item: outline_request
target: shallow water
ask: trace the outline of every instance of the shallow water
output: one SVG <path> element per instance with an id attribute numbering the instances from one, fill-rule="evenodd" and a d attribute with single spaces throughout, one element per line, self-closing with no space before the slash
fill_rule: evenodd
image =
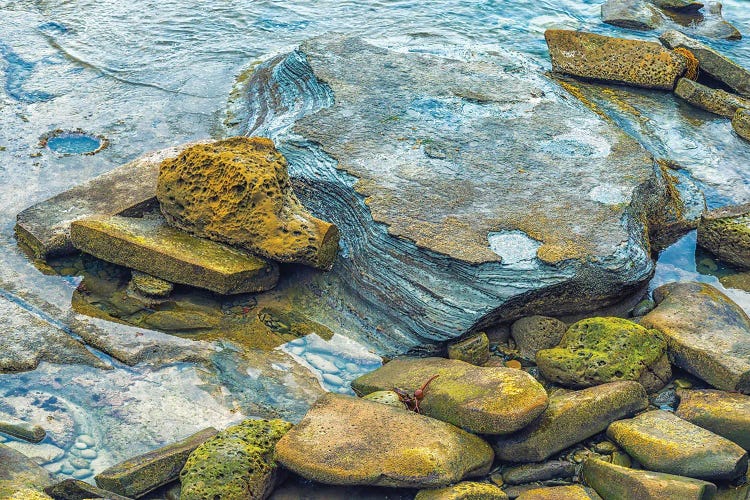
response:
<path id="1" fill-rule="evenodd" d="M 221 135 L 226 103 L 236 76 L 244 69 L 307 38 L 330 31 L 356 33 L 382 46 L 462 57 L 473 52 L 517 50 L 549 67 L 543 35 L 545 28 L 578 28 L 611 35 L 651 38 L 655 35 L 619 29 L 599 22 L 599 0 L 511 1 L 391 1 L 290 1 L 220 2 L 204 0 L 78 0 L 72 1 L 0 0 L 0 196 L 0 292 L 49 321 L 67 328 L 73 320 L 71 297 L 79 278 L 42 275 L 18 249 L 12 234 L 15 213 L 148 151 L 199 138 Z M 213 373 L 194 363 L 178 363 L 157 368 L 139 365 L 132 369 L 113 361 L 114 369 L 103 374 L 93 368 L 44 365 L 32 373 L 0 376 L 0 411 L 31 419 L 60 421 L 59 430 L 47 441 L 65 452 L 46 465 L 50 470 L 70 475 L 71 450 L 81 435 L 93 437 L 98 456 L 84 469 L 90 474 L 127 455 L 194 432 L 206 422 L 220 427 L 247 415 L 259 415 L 263 403 L 301 408 L 301 400 L 287 397 L 287 392 L 301 383 L 298 379 L 282 380 L 287 366 L 274 361 L 266 368 L 280 372 L 278 384 L 247 367 L 251 390 L 241 388 L 246 382 L 235 378 L 238 362 L 227 350 L 213 357 Z M 654 153 L 679 161 L 704 188 L 712 205 L 750 201 L 750 146 L 734 137 L 729 121 L 687 108 L 666 93 L 621 97 L 638 110 L 637 120 L 626 111 L 612 111 L 620 123 Z M 285 346 L 289 362 L 301 362 L 327 389 L 337 389 L 335 374 L 316 367 L 345 354 L 349 357 L 339 370 L 352 374 L 378 365 L 367 349 L 337 338 L 330 342 L 314 337 Z M 728 271 L 705 255 L 695 256 L 695 235 L 688 235 L 662 254 L 652 286 L 676 279 L 698 279 L 721 285 L 717 278 Z M 110 147 L 93 156 L 60 155 L 39 146 L 39 138 L 49 130 L 80 128 L 109 139 Z M 750 37 L 750 13 L 745 0 L 725 0 L 723 16 Z M 750 41 L 710 42 L 712 46 L 750 67 Z M 726 293 L 750 311 L 750 294 L 731 288 Z M 265 395 L 261 405 L 255 392 Z"/>

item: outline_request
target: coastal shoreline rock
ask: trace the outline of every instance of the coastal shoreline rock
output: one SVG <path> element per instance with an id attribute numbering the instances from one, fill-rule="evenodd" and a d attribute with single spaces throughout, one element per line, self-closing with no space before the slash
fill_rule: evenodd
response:
<path id="1" fill-rule="evenodd" d="M 675 413 L 679 417 L 701 427 L 717 434 L 734 442 L 746 450 L 750 450 L 750 396 L 722 391 L 712 390 L 694 390 L 681 389 L 676 392 L 680 400 L 679 405 Z"/>
<path id="2" fill-rule="evenodd" d="M 706 249 L 721 259 L 745 269 L 750 269 L 750 209 L 750 204 L 724 207 L 704 212 L 698 225 L 697 244 Z"/>
<path id="3" fill-rule="evenodd" d="M 748 141 L 750 141 L 750 109 L 738 109 L 733 117 L 732 121 L 732 125 L 734 130 L 739 136 Z"/>
<path id="4" fill-rule="evenodd" d="M 678 82 L 674 92 L 679 97 L 697 107 L 718 115 L 730 118 L 734 117 L 738 110 L 750 108 L 750 100 L 744 99 L 743 98 L 719 89 L 714 89 L 687 78 L 681 78 Z"/>

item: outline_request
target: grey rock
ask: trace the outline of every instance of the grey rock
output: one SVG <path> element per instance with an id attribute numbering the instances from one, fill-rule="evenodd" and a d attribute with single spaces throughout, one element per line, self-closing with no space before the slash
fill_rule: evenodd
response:
<path id="1" fill-rule="evenodd" d="M 519 319 L 511 325 L 511 333 L 521 357 L 528 360 L 533 361 L 538 350 L 553 348 L 558 345 L 567 328 L 566 324 L 558 319 L 542 316 L 535 315 Z"/>
<path id="2" fill-rule="evenodd" d="M 73 479 L 68 479 L 46 488 L 45 492 L 57 500 L 81 500 L 99 498 L 110 500 L 129 500 L 130 497 L 126 497 L 97 487 L 79 480 Z"/>
<path id="3" fill-rule="evenodd" d="M 702 8 L 705 4 L 692 0 L 648 0 L 653 4 L 658 7 L 663 9 L 676 10 L 696 10 Z"/>
<path id="4" fill-rule="evenodd" d="M 503 471 L 503 479 L 505 483 L 512 484 L 521 484 L 557 478 L 567 478 L 575 476 L 575 465 L 569 461 L 553 460 L 537 464 L 527 464 L 510 468 Z"/>
<path id="5" fill-rule="evenodd" d="M 680 78 L 674 92 L 677 95 L 691 104 L 712 113 L 731 118 L 735 116 L 736 112 L 740 109 L 750 108 L 750 100 L 745 99 L 719 89 L 714 89 L 689 79 L 685 78 Z"/>
<path id="6" fill-rule="evenodd" d="M 654 30 L 662 24 L 662 16 L 658 9 L 644 0 L 608 0 L 601 6 L 601 17 L 603 22 L 616 26 L 626 28 L 645 31 Z"/>
<path id="7" fill-rule="evenodd" d="M 40 491 L 44 488 L 52 484 L 53 480 L 50 474 L 26 456 L 4 445 L 0 444 L 0 498 L 7 498 L 14 494 L 17 490 L 28 489 Z"/>

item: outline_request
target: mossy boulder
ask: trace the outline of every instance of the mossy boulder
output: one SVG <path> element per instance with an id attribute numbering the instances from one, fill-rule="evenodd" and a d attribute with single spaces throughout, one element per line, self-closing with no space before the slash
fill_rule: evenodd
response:
<path id="1" fill-rule="evenodd" d="M 698 228 L 698 245 L 708 250 L 721 259 L 743 268 L 750 268 L 750 204 L 744 204 L 717 209 L 703 213 Z"/>
<path id="2" fill-rule="evenodd" d="M 540 372 L 546 379 L 565 386 L 581 388 L 619 380 L 632 380 L 640 382 L 649 392 L 654 392 L 664 386 L 671 376 L 671 369 L 666 354 L 667 343 L 658 330 L 649 330 L 633 322 L 624 319 L 612 317 L 596 317 L 581 320 L 570 327 L 563 336 L 558 347 L 538 351 L 536 357 Z"/>
<path id="3" fill-rule="evenodd" d="M 470 336 L 459 341 L 448 345 L 447 349 L 449 358 L 464 361 L 479 366 L 483 365 L 488 362 L 490 357 L 489 344 L 489 340 L 486 333 L 482 332 Z"/>
<path id="4" fill-rule="evenodd" d="M 362 399 L 373 401 L 403 409 L 408 409 L 406 404 L 402 401 L 398 393 L 394 391 L 376 391 L 366 395 Z"/>
<path id="5" fill-rule="evenodd" d="M 6 500 L 53 500 L 52 498 L 44 493 L 31 489 L 25 488 L 17 491 L 13 494 L 8 497 L 2 497 Z"/>
<path id="6" fill-rule="evenodd" d="M 191 453 L 180 475 L 180 480 L 182 485 L 181 500 L 211 500 L 218 498 L 229 500 L 264 499 L 269 495 L 276 484 L 279 474 L 279 469 L 275 461 L 274 447 L 280 438 L 289 431 L 293 424 L 280 420 L 246 420 L 225 430 L 201 445 Z"/>
<path id="7" fill-rule="evenodd" d="M 466 481 L 450 486 L 444 488 L 420 490 L 416 495 L 415 500 L 507 500 L 508 496 L 498 487 L 492 484 Z"/>
<path id="8" fill-rule="evenodd" d="M 148 297 L 166 297 L 172 292 L 174 285 L 170 282 L 154 276 L 134 270 L 132 273 L 131 284 L 132 288 L 138 292 Z"/>
<path id="9" fill-rule="evenodd" d="M 739 136 L 746 140 L 750 141 L 750 109 L 738 109 L 734 115 L 732 119 L 732 124 L 735 131 Z"/>
<path id="10" fill-rule="evenodd" d="M 567 486 L 540 487 L 527 490 L 521 493 L 516 500 L 599 500 L 598 495 L 591 490 L 578 485 L 571 485 Z"/>
<path id="11" fill-rule="evenodd" d="M 722 391 L 712 390 L 688 390 L 682 389 L 677 391 L 680 401 L 676 415 L 683 419 L 726 438 L 734 442 L 746 450 L 750 450 L 750 396 Z"/>
<path id="12" fill-rule="evenodd" d="M 53 478 L 48 472 L 29 458 L 17 451 L 0 443 L 0 499 L 12 498 L 20 489 L 28 493 L 32 491 L 36 494 L 53 483 Z M 28 497 L 18 496 L 14 498 L 26 498 Z M 48 498 L 45 495 L 40 498 Z"/>
<path id="13" fill-rule="evenodd" d="M 575 464 L 562 460 L 551 460 L 545 462 L 520 465 L 503 470 L 502 476 L 504 483 L 516 485 L 559 478 L 567 478 L 575 476 Z"/>
<path id="14" fill-rule="evenodd" d="M 222 141 L 194 146 L 185 150 L 177 157 L 165 160 L 160 167 L 157 190 L 157 196 L 162 212 L 171 225 L 199 236 L 242 247 L 254 253 L 276 261 L 291 263 L 300 263 L 323 269 L 330 269 L 338 250 L 339 232 L 336 226 L 312 216 L 302 205 L 292 190 L 285 158 L 275 148 L 272 140 L 264 138 L 233 137 Z"/>

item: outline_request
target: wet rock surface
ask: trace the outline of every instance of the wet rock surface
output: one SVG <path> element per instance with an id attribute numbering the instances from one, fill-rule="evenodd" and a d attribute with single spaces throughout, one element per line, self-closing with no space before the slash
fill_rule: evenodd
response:
<path id="1" fill-rule="evenodd" d="M 737 134 L 745 140 L 750 141 L 750 109 L 738 109 L 734 116 L 732 120 L 732 124 L 733 128 Z"/>
<path id="2" fill-rule="evenodd" d="M 650 3 L 644 0 L 608 0 L 601 6 L 601 13 L 602 21 L 608 24 L 625 28 L 647 31 L 655 29 L 662 24 L 662 17 L 660 12 Z"/>
<path id="3" fill-rule="evenodd" d="M 72 479 L 67 479 L 44 489 L 46 493 L 57 500 L 76 500 L 96 498 L 101 498 L 109 500 L 127 500 L 131 497 L 126 497 L 97 487 L 83 481 Z"/>
<path id="4" fill-rule="evenodd" d="M 745 269 L 750 268 L 750 205 L 747 204 L 720 208 L 703 213 L 699 223 L 697 239 L 698 244 L 723 260 Z"/>
<path id="5" fill-rule="evenodd" d="M 50 486 L 53 482 L 52 476 L 45 470 L 24 455 L 0 443 L 0 497 L 9 498 L 20 490 L 27 490 L 41 492 L 45 487 Z M 29 498 L 22 495 L 16 498 Z"/>
<path id="6" fill-rule="evenodd" d="M 720 89 L 714 89 L 689 79 L 681 77 L 675 89 L 675 94 L 684 99 L 693 105 L 709 112 L 730 118 L 733 118 L 739 109 L 750 108 L 750 100 L 735 95 Z"/>
<path id="7" fill-rule="evenodd" d="M 507 500 L 507 495 L 498 487 L 488 483 L 469 482 L 467 481 L 458 483 L 454 485 L 443 488 L 435 489 L 420 490 L 415 497 L 415 500 L 470 500 L 474 499 L 493 500 Z"/>
<path id="8" fill-rule="evenodd" d="M 557 478 L 568 478 L 575 475 L 575 465 L 567 461 L 553 460 L 538 464 L 529 464 L 513 467 L 503 471 L 503 482 L 510 484 L 520 484 Z"/>
<path id="9" fill-rule="evenodd" d="M 675 414 L 681 418 L 730 440 L 750 451 L 750 396 L 734 393 L 712 390 L 692 390 L 682 389 L 677 391 L 680 400 L 679 405 Z"/>
<path id="10" fill-rule="evenodd" d="M 538 351 L 542 349 L 549 349 L 558 345 L 564 334 L 567 329 L 567 325 L 561 321 L 554 318 L 539 316 L 530 316 L 518 320 L 512 324 L 511 330 L 511 334 L 521 357 L 530 361 L 534 361 Z"/>
<path id="11" fill-rule="evenodd" d="M 526 490 L 516 497 L 519 500 L 598 500 L 599 496 L 593 490 L 576 485 L 568 486 L 538 487 Z"/>

